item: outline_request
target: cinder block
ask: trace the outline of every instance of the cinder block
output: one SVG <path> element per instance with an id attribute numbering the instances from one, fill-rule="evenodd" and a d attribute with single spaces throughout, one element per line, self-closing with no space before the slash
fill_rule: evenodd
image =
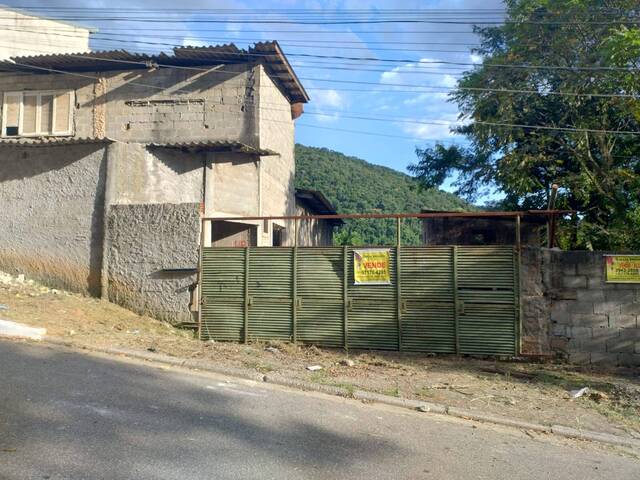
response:
<path id="1" fill-rule="evenodd" d="M 636 343 L 634 339 L 627 338 L 622 336 L 611 338 L 606 340 L 606 351 L 616 353 L 635 353 Z"/>
<path id="2" fill-rule="evenodd" d="M 614 366 L 618 365 L 619 359 L 619 355 L 616 353 L 592 352 L 590 356 L 591 356 L 591 363 L 593 364 L 605 366 Z"/>
<path id="3" fill-rule="evenodd" d="M 621 306 L 621 312 L 622 314 L 631 315 L 640 315 L 640 302 L 632 302 L 634 303 L 630 303 L 622 305 Z"/>
<path id="4" fill-rule="evenodd" d="M 558 300 L 578 300 L 578 295 L 577 290 L 573 289 L 557 289 L 552 292 L 551 295 L 554 298 Z"/>
<path id="5" fill-rule="evenodd" d="M 576 300 L 580 302 L 589 302 L 593 303 L 600 302 L 605 302 L 605 294 L 603 290 L 599 289 L 577 289 L 576 292 Z"/>
<path id="6" fill-rule="evenodd" d="M 592 336 L 595 338 L 611 338 L 619 336 L 620 329 L 618 328 L 601 327 L 597 327 L 592 329 Z"/>
<path id="7" fill-rule="evenodd" d="M 581 351 L 598 352 L 607 352 L 609 343 L 611 339 L 604 337 L 597 337 L 593 338 L 586 338 L 578 339 L 579 346 Z"/>
<path id="8" fill-rule="evenodd" d="M 570 325 L 573 327 L 587 327 L 591 328 L 598 327 L 609 327 L 608 316 L 604 314 L 586 314 L 572 313 L 570 316 Z"/>
<path id="9" fill-rule="evenodd" d="M 568 357 L 568 362 L 572 364 L 579 365 L 583 365 L 591 363 L 591 354 L 588 352 L 571 352 Z"/>
<path id="10" fill-rule="evenodd" d="M 623 366 L 634 367 L 640 366 L 640 351 L 632 354 L 626 353 L 622 353 L 618 355 L 619 361 L 619 365 Z"/>
<path id="11" fill-rule="evenodd" d="M 568 288 L 573 288 L 578 289 L 583 288 L 587 288 L 587 277 L 582 275 L 578 276 L 579 275 L 565 275 L 562 280 L 563 287 Z"/>
<path id="12" fill-rule="evenodd" d="M 635 298 L 635 292 L 632 290 L 624 290 L 617 289 L 613 290 L 608 290 L 604 293 L 606 302 L 610 302 L 620 304 L 629 304 L 634 302 Z"/>
<path id="13" fill-rule="evenodd" d="M 615 313 L 608 314 L 609 323 L 609 327 L 614 328 L 614 327 L 621 328 L 637 328 L 637 317 L 634 315 L 626 315 Z"/>
<path id="14" fill-rule="evenodd" d="M 570 338 L 582 339 L 583 338 L 592 338 L 593 334 L 592 333 L 592 328 L 588 327 L 571 327 L 567 329 L 567 336 Z"/>
<path id="15" fill-rule="evenodd" d="M 604 273 L 604 262 L 600 259 L 594 260 L 596 261 L 583 262 L 576 264 L 577 274 L 581 275 L 585 275 L 589 277 L 602 277 Z"/>
<path id="16" fill-rule="evenodd" d="M 567 333 L 568 327 L 565 325 L 557 323 L 553 323 L 555 324 L 552 324 L 552 332 L 551 330 L 552 335 L 557 336 L 568 337 Z"/>
<path id="17" fill-rule="evenodd" d="M 606 301 L 604 302 L 598 302 L 593 304 L 593 312 L 598 314 L 620 313 L 621 309 L 620 303 L 616 301 Z"/>
<path id="18" fill-rule="evenodd" d="M 557 337 L 551 337 L 550 342 L 550 346 L 553 351 L 558 351 L 565 352 L 569 350 L 569 338 L 564 337 L 555 336 Z"/>

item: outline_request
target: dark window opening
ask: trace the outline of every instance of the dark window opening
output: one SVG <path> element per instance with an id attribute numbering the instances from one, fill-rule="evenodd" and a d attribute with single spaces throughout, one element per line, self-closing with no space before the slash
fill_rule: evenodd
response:
<path id="1" fill-rule="evenodd" d="M 275 247 L 284 245 L 284 234 L 285 230 L 284 228 L 277 225 L 273 225 L 273 246 Z"/>

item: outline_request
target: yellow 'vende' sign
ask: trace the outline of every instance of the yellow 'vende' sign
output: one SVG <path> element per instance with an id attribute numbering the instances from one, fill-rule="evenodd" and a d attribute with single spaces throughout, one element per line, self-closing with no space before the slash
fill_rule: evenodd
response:
<path id="1" fill-rule="evenodd" d="M 354 284 L 359 285 L 391 284 L 390 273 L 390 249 L 361 249 L 359 250 L 354 250 Z"/>
<path id="2" fill-rule="evenodd" d="M 606 282 L 625 283 L 640 283 L 640 255 L 605 255 L 606 277 Z"/>

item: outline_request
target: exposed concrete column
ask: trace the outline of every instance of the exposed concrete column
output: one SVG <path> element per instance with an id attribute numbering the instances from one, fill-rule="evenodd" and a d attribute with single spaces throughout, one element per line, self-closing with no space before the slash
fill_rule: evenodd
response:
<path id="1" fill-rule="evenodd" d="M 116 142 L 108 145 L 105 150 L 106 154 L 105 162 L 106 162 L 104 185 L 103 224 L 102 258 L 101 265 L 101 288 L 100 295 L 102 299 L 108 300 L 109 296 L 109 259 L 110 239 L 108 221 L 110 207 L 113 202 L 113 198 L 115 194 L 117 169 L 116 166 L 117 157 L 122 149 L 122 145 Z"/>
<path id="2" fill-rule="evenodd" d="M 212 216 L 214 213 L 214 170 L 213 166 L 215 161 L 215 153 L 206 153 L 205 155 L 203 172 L 204 176 L 203 188 L 204 190 L 203 194 L 204 202 L 203 217 Z M 205 229 L 203 239 L 205 247 L 210 247 L 212 244 L 212 235 L 211 222 L 207 221 L 202 227 Z"/>

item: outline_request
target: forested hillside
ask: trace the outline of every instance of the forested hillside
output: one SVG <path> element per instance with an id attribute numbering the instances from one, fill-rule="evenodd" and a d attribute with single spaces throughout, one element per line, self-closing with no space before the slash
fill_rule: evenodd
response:
<path id="1" fill-rule="evenodd" d="M 423 208 L 438 210 L 467 210 L 470 206 L 455 195 L 433 189 L 420 189 L 418 185 L 410 176 L 392 169 L 371 164 L 361 159 L 323 148 L 308 147 L 303 145 L 296 145 L 296 187 L 320 190 L 334 205 L 340 213 L 383 213 L 418 212 Z M 356 244 L 395 244 L 395 220 L 350 220 L 337 236 L 339 241 L 352 241 Z M 403 244 L 419 244 L 420 230 L 420 220 L 405 220 L 403 230 Z"/>

